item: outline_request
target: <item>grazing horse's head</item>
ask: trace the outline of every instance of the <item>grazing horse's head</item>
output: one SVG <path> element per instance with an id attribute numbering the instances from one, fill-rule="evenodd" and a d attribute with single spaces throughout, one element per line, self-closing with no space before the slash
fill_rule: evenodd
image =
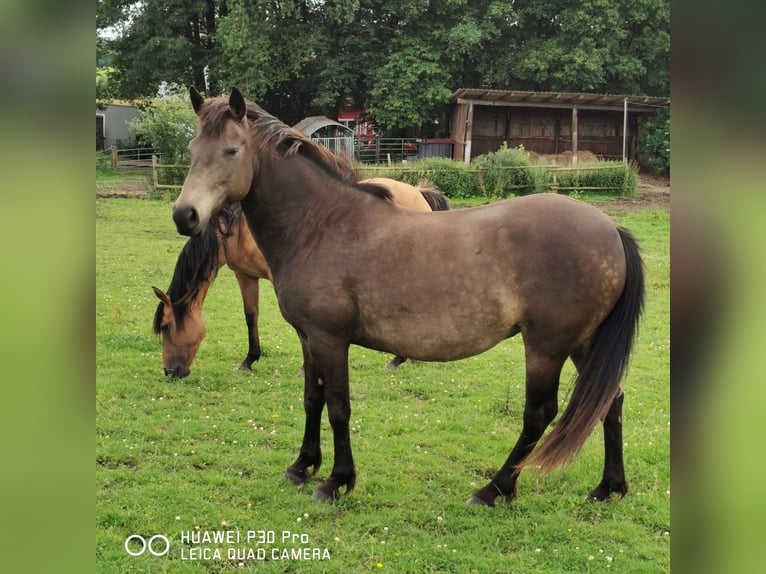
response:
<path id="1" fill-rule="evenodd" d="M 193 107 L 198 116 L 198 130 L 189 145 L 191 157 L 191 166 L 178 199 L 173 208 L 173 219 L 180 234 L 194 236 L 203 231 L 211 215 L 227 205 L 241 200 L 247 195 L 255 175 L 253 144 L 248 127 L 247 106 L 244 98 L 238 89 L 234 87 L 229 98 L 216 98 L 205 100 L 193 86 L 189 91 Z"/>
<path id="2" fill-rule="evenodd" d="M 162 336 L 162 356 L 165 375 L 182 378 L 189 375 L 191 364 L 196 355 L 205 334 L 205 327 L 199 306 L 190 305 L 182 320 L 179 321 L 169 296 L 158 288 L 153 287 L 155 295 L 160 299 L 161 312 L 159 308 L 155 318 L 154 331 Z"/>

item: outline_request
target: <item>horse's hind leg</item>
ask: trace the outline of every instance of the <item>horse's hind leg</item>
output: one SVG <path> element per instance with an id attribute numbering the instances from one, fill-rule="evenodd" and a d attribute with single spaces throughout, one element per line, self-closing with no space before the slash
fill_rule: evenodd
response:
<path id="1" fill-rule="evenodd" d="M 517 489 L 516 484 L 520 470 L 516 467 L 533 449 L 545 430 L 557 413 L 557 395 L 560 373 L 565 359 L 539 356 L 528 351 L 526 361 L 526 399 L 524 411 L 522 432 L 505 463 L 488 484 L 473 494 L 467 502 L 471 504 L 479 504 L 494 506 L 495 498 L 502 496 L 509 500 L 515 498 Z"/>
<path id="2" fill-rule="evenodd" d="M 245 318 L 248 331 L 248 353 L 241 363 L 237 367 L 237 369 L 244 370 L 250 370 L 253 362 L 258 361 L 261 355 L 258 326 L 259 310 L 259 283 L 257 278 L 253 279 L 235 270 L 235 275 L 238 281 L 243 301 Z"/>
<path id="3" fill-rule="evenodd" d="M 604 443 L 604 466 L 602 479 L 598 486 L 589 493 L 588 498 L 593 500 L 604 501 L 611 500 L 611 493 L 618 493 L 622 498 L 627 492 L 628 488 L 624 472 L 622 422 L 622 411 L 624 396 L 623 389 L 619 389 L 603 421 Z M 585 360 L 586 349 L 582 348 L 571 355 L 572 361 L 580 372 Z"/>
<path id="4" fill-rule="evenodd" d="M 398 368 L 398 366 L 407 361 L 407 358 L 399 356 L 396 356 L 388 362 L 385 366 L 384 368 L 387 369 L 394 369 Z"/>
<path id="5" fill-rule="evenodd" d="M 624 472 L 622 426 L 622 408 L 624 396 L 622 389 L 614 399 L 610 408 L 603 422 L 605 457 L 602 481 L 589 495 L 590 500 L 609 501 L 612 493 L 618 493 L 622 498 L 627 492 L 628 488 Z"/>

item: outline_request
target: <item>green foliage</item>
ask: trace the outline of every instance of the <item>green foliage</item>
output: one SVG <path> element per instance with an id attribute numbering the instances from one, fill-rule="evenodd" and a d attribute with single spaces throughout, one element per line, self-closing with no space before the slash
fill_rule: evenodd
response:
<path id="1" fill-rule="evenodd" d="M 271 112 L 293 123 L 308 115 L 325 114 L 332 118 L 344 104 L 373 112 L 380 126 L 435 130 L 433 120 L 445 112 L 449 93 L 460 87 L 506 88 L 662 95 L 669 94 L 669 0 L 598 0 L 570 3 L 553 0 L 531 0 L 524 3 L 490 0 L 480 2 L 395 0 L 384 3 L 355 0 L 328 2 L 246 0 L 198 0 L 187 2 L 103 0 L 98 3 L 97 27 L 117 26 L 123 33 L 101 50 L 119 73 L 119 97 L 152 96 L 162 81 L 192 84 L 217 94 L 237 85 Z"/>
<path id="2" fill-rule="evenodd" d="M 449 198 L 469 198 L 481 195 L 481 188 L 475 172 L 463 163 L 444 158 L 427 158 L 410 163 L 405 167 L 399 166 L 381 170 L 369 170 L 365 172 L 364 168 L 360 168 L 360 172 L 366 177 L 387 177 L 415 185 L 425 182 L 433 184 Z"/>
<path id="3" fill-rule="evenodd" d="M 140 110 L 140 117 L 131 121 L 129 127 L 131 134 L 136 137 L 140 136 L 147 145 L 158 150 L 162 157 L 162 161 L 166 163 L 177 163 L 187 159 L 187 146 L 195 131 L 196 125 L 196 116 L 188 100 L 188 96 L 179 88 L 175 88 L 168 97 L 153 99 L 148 106 Z"/>
<path id="4" fill-rule="evenodd" d="M 119 85 L 118 78 L 119 74 L 116 69 L 110 67 L 96 68 L 96 99 L 101 100 L 117 98 L 119 94 Z"/>
<path id="5" fill-rule="evenodd" d="M 640 153 L 648 155 L 648 162 L 657 173 L 664 174 L 670 173 L 670 108 L 660 108 L 652 118 L 641 126 L 641 131 L 637 143 L 637 148 Z"/>
<path id="6" fill-rule="evenodd" d="M 476 157 L 472 162 L 472 167 L 481 171 L 479 175 L 479 180 L 482 194 L 486 197 L 494 199 L 523 194 L 545 191 L 549 188 L 550 180 L 550 172 L 543 167 L 531 166 L 529 153 L 521 146 L 510 149 L 504 141 L 502 147 L 497 151 Z"/>
<path id="7" fill-rule="evenodd" d="M 419 47 L 408 47 L 402 51 L 391 55 L 388 60 L 374 75 L 370 92 L 370 103 L 367 111 L 374 117 L 377 124 L 385 128 L 405 126 L 421 126 L 434 117 L 435 111 L 441 108 L 449 99 L 451 91 L 447 86 L 448 78 L 435 55 L 424 52 Z"/>
<path id="8" fill-rule="evenodd" d="M 559 193 L 576 196 L 584 192 L 597 194 L 602 197 L 635 195 L 637 181 L 637 169 L 634 164 L 626 168 L 621 161 L 597 161 L 569 168 L 530 164 L 530 155 L 522 148 L 508 148 L 505 144 L 500 150 L 474 158 L 470 166 L 460 162 L 444 158 L 430 158 L 386 168 L 370 167 L 358 167 L 362 177 L 386 177 L 416 185 L 429 181 L 451 199 L 462 199 L 479 198 L 486 200 L 495 200 L 517 195 L 555 191 Z"/>
<path id="9" fill-rule="evenodd" d="M 614 217 L 637 235 L 646 265 L 647 308 L 625 385 L 624 434 L 628 496 L 603 505 L 586 501 L 584 495 L 602 478 L 603 434 L 598 428 L 570 466 L 544 477 L 529 468 L 520 475 L 518 500 L 489 509 L 469 506 L 463 502 L 505 459 L 520 430 L 524 396 L 524 353 L 520 335 L 476 357 L 450 363 L 406 363 L 394 372 L 382 369 L 386 355 L 352 346 L 350 353 L 351 435 L 358 475 L 356 490 L 331 504 L 311 501 L 311 492 L 333 467 L 332 434 L 325 415 L 322 425 L 323 466 L 307 485 L 297 488 L 280 477 L 298 452 L 303 433 L 302 380 L 294 375 L 302 362 L 298 337 L 282 318 L 271 284 L 262 281 L 260 326 L 264 355 L 251 372 L 233 370 L 247 346 L 238 285 L 232 272 L 223 267 L 207 297 L 204 314 L 208 330 L 189 378 L 169 379 L 162 374 L 160 342 L 151 332 L 151 320 L 157 301 L 149 286 L 167 287 L 178 253 L 187 239 L 178 235 L 170 217 L 170 202 L 111 199 L 96 201 L 95 394 L 95 556 L 97 572 L 367 572 L 666 572 L 670 571 L 669 218 L 667 211 L 634 212 Z M 330 550 L 330 561 L 248 561 L 182 560 L 180 532 L 219 530 L 287 530 L 309 536 L 310 545 Z M 129 556 L 124 549 L 125 538 L 134 533 L 168 535 L 172 550 L 167 556 Z M 559 396 L 564 404 L 575 370 L 566 365 Z"/>
<path id="10" fill-rule="evenodd" d="M 571 168 L 557 170 L 555 174 L 555 182 L 552 188 L 560 193 L 577 195 L 584 192 L 602 194 L 614 194 L 626 196 L 630 196 L 635 194 L 637 179 L 637 167 L 633 164 L 626 169 L 622 162 L 616 161 L 598 161 Z"/>
<path id="11" fill-rule="evenodd" d="M 512 76 L 505 76 L 510 85 L 523 85 L 530 89 L 543 89 L 553 91 L 570 91 L 665 95 L 669 93 L 670 4 L 668 0 L 594 0 L 587 2 L 568 3 L 557 0 L 531 0 L 518 8 L 517 49 L 500 55 L 499 60 L 510 69 L 512 64 Z"/>

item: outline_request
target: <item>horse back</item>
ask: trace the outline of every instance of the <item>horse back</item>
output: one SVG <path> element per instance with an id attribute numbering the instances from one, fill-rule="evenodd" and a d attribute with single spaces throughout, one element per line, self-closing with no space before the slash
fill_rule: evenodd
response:
<path id="1" fill-rule="evenodd" d="M 279 298 L 295 321 L 331 326 L 337 332 L 346 331 L 351 342 L 407 356 L 429 360 L 450 360 L 476 354 L 520 331 L 542 339 L 549 335 L 544 326 L 555 325 L 574 340 L 586 340 L 614 305 L 625 283 L 625 262 L 620 237 L 614 222 L 594 207 L 561 196 L 550 195 L 519 198 L 477 208 L 429 213 L 392 209 L 377 215 L 369 208 L 350 215 L 345 227 L 326 234 L 290 281 L 289 294 Z"/>

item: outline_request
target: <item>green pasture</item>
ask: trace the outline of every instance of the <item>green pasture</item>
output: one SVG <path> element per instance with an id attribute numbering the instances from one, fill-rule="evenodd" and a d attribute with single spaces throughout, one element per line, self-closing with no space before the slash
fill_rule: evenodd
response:
<path id="1" fill-rule="evenodd" d="M 351 352 L 352 440 L 358 476 L 356 490 L 334 503 L 314 503 L 310 493 L 332 470 L 332 434 L 326 421 L 322 431 L 324 463 L 317 476 L 302 488 L 283 481 L 282 473 L 297 455 L 303 433 L 302 380 L 295 375 L 302 363 L 297 338 L 279 314 L 272 286 L 265 281 L 261 289 L 261 337 L 264 354 L 251 373 L 232 369 L 246 354 L 246 329 L 234 274 L 224 268 L 210 291 L 204 310 L 208 332 L 188 379 L 169 379 L 162 374 L 160 341 L 150 331 L 156 302 L 151 285 L 166 289 L 183 241 L 172 224 L 170 201 L 97 199 L 96 241 L 96 570 L 99 574 L 134 572 L 477 572 L 667 572 L 670 568 L 669 353 L 669 212 L 636 211 L 615 215 L 619 223 L 631 229 L 642 244 L 649 296 L 637 346 L 625 385 L 624 428 L 626 472 L 631 490 L 623 500 L 592 504 L 583 497 L 601 479 L 603 440 L 599 427 L 571 466 L 543 477 L 531 468 L 520 476 L 518 500 L 489 509 L 464 504 L 474 488 L 483 485 L 504 460 L 519 434 L 523 404 L 523 351 L 520 338 L 506 341 L 481 356 L 447 364 L 406 363 L 395 371 L 383 370 L 387 355 L 354 347 Z M 124 548 L 127 536 L 165 535 L 171 544 L 168 554 L 131 556 Z M 194 544 L 186 539 L 190 532 L 223 531 L 241 535 L 240 542 Z M 563 408 L 575 373 L 567 364 L 559 393 Z M 128 548 L 137 553 L 141 545 L 134 540 Z"/>

